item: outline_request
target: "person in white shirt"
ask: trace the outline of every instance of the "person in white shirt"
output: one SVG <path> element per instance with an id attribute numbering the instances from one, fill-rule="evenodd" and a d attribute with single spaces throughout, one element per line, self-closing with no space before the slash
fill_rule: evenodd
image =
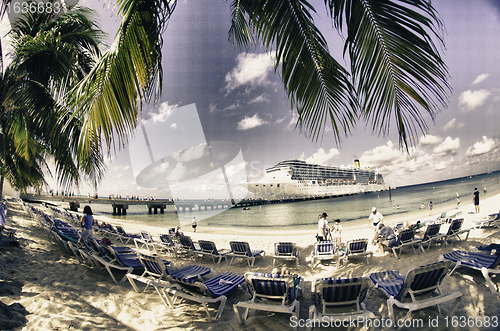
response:
<path id="1" fill-rule="evenodd" d="M 321 216 L 321 217 L 318 222 L 318 237 L 319 241 L 325 241 L 327 240 L 328 230 L 328 223 L 326 219 L 328 214 L 324 213 Z"/>
<path id="2" fill-rule="evenodd" d="M 192 227 L 194 232 L 196 232 L 197 222 L 195 218 L 196 217 L 193 217 L 192 222 Z"/>
<path id="3" fill-rule="evenodd" d="M 378 236 L 377 233 L 380 224 L 383 224 L 383 215 L 379 212 L 378 212 L 376 207 L 372 207 L 372 212 L 369 217 L 369 222 L 372 227 L 375 234 L 375 236 L 379 237 Z M 377 239 L 378 238 L 374 237 L 372 243 L 374 243 Z"/>

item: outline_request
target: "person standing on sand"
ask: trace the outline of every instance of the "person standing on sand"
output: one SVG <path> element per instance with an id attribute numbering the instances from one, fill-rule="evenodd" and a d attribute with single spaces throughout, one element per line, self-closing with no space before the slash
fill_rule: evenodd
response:
<path id="1" fill-rule="evenodd" d="M 327 240 L 328 230 L 328 223 L 326 219 L 327 218 L 327 214 L 326 213 L 322 213 L 320 218 L 318 221 L 318 240 L 321 241 L 325 241 Z"/>
<path id="2" fill-rule="evenodd" d="M 429 203 L 430 214 L 428 215 L 432 216 L 433 206 L 433 204 L 431 200 Z"/>
<path id="3" fill-rule="evenodd" d="M 86 205 L 83 211 L 84 215 L 82 216 L 81 223 L 83 229 L 79 243 L 85 242 L 88 238 L 92 236 L 93 232 L 93 228 L 94 220 L 92 211 L 90 206 Z"/>
<path id="4" fill-rule="evenodd" d="M 342 227 L 340 224 L 340 219 L 337 219 L 333 222 L 335 222 L 331 229 L 331 231 L 332 237 L 334 242 L 338 248 L 341 248 L 341 239 Z"/>
<path id="5" fill-rule="evenodd" d="M 378 212 L 376 207 L 372 207 L 372 212 L 369 217 L 369 221 L 374 231 L 377 231 L 379 226 L 379 223 L 383 223 L 383 215 L 379 212 Z"/>
<path id="6" fill-rule="evenodd" d="M 473 202 L 475 207 L 475 213 L 479 213 L 480 212 L 479 203 L 479 192 L 476 187 L 474 190 L 473 198 Z"/>
<path id="7" fill-rule="evenodd" d="M 192 222 L 192 227 L 194 232 L 196 232 L 197 222 L 195 218 L 196 217 L 193 217 Z"/>
<path id="8" fill-rule="evenodd" d="M 460 207 L 460 197 L 458 193 L 459 192 L 456 193 L 457 197 L 457 209 L 461 208 Z"/>

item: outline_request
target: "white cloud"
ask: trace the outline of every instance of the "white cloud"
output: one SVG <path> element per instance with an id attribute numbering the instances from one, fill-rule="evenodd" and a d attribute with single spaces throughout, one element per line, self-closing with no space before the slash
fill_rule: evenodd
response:
<path id="1" fill-rule="evenodd" d="M 488 75 L 490 74 L 481 74 L 479 75 L 478 75 L 472 84 L 473 85 L 477 84 L 483 81 L 490 76 Z"/>
<path id="2" fill-rule="evenodd" d="M 483 136 L 483 140 L 475 143 L 466 151 L 465 156 L 473 157 L 479 155 L 485 154 L 489 152 L 494 148 L 495 142 L 491 139 L 489 139 L 485 136 Z"/>
<path id="3" fill-rule="evenodd" d="M 454 139 L 448 136 L 445 140 L 445 141 L 435 148 L 434 147 L 433 153 L 439 155 L 439 156 L 454 155 L 456 154 L 458 149 L 460 146 L 460 140 L 458 137 Z"/>
<path id="4" fill-rule="evenodd" d="M 264 125 L 268 123 L 259 117 L 258 114 L 253 115 L 255 116 L 250 117 L 246 117 L 238 123 L 238 125 L 237 129 L 240 130 L 246 130 L 250 129 Z"/>
<path id="5" fill-rule="evenodd" d="M 472 111 L 479 107 L 483 105 L 490 94 L 490 92 L 486 90 L 482 89 L 483 90 L 469 90 L 462 92 L 459 98 L 459 106 L 461 106 L 463 111 L 467 112 Z"/>
<path id="6" fill-rule="evenodd" d="M 420 137 L 418 146 L 423 146 L 423 147 L 436 145 L 442 142 L 443 140 L 443 138 L 438 136 L 430 135 L 425 135 Z"/>
<path id="7" fill-rule="evenodd" d="M 171 114 L 173 110 L 174 110 L 179 107 L 179 104 L 176 104 L 170 105 L 167 100 L 159 105 L 158 109 L 151 111 L 150 111 L 148 115 L 152 118 L 154 123 L 162 123 L 166 121 Z"/>
<path id="8" fill-rule="evenodd" d="M 268 73 L 273 71 L 274 65 L 274 61 L 269 53 L 253 54 L 255 53 L 241 53 L 236 57 L 237 65 L 231 72 L 227 73 L 225 78 L 226 84 L 225 88 L 228 93 L 241 86 L 249 85 L 251 86 L 266 85 L 270 83 L 267 79 Z"/>
<path id="9" fill-rule="evenodd" d="M 267 98 L 265 93 L 262 94 L 256 97 L 249 101 L 248 100 L 248 104 L 257 103 L 265 102 L 269 102 L 269 99 Z"/>
<path id="10" fill-rule="evenodd" d="M 327 154 L 323 148 L 319 148 L 311 157 L 305 159 L 306 162 L 314 164 L 327 165 L 328 161 L 340 154 L 339 150 L 335 148 L 331 148 Z"/>
<path id="11" fill-rule="evenodd" d="M 442 127 L 443 131 L 447 131 L 455 129 L 460 129 L 465 127 L 465 124 L 461 122 L 457 122 L 456 118 L 454 118 L 448 122 Z"/>
<path id="12" fill-rule="evenodd" d="M 402 160 L 403 156 L 402 152 L 397 149 L 392 142 L 393 141 L 388 141 L 386 145 L 376 147 L 370 151 L 364 152 L 360 159 L 361 164 L 368 166 L 378 166 L 378 167 L 390 165 L 398 163 Z"/>
<path id="13" fill-rule="evenodd" d="M 434 166 L 434 169 L 440 171 L 438 170 L 443 170 L 447 168 L 449 163 L 450 162 L 444 161 L 442 161 L 438 163 Z"/>

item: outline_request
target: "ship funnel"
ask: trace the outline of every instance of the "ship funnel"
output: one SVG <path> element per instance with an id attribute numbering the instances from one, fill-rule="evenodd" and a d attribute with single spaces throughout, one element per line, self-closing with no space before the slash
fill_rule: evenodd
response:
<path id="1" fill-rule="evenodd" d="M 355 168 L 359 169 L 360 167 L 360 163 L 359 159 L 355 159 L 354 162 Z"/>

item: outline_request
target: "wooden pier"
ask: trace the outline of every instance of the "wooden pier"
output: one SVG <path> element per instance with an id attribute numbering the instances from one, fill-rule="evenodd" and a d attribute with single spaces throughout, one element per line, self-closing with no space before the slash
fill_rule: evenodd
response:
<path id="1" fill-rule="evenodd" d="M 111 205 L 113 211 L 113 215 L 126 215 L 130 205 L 142 205 L 146 206 L 149 214 L 157 214 L 159 210 L 162 215 L 168 205 L 174 205 L 177 212 L 187 212 L 206 210 L 237 208 L 242 208 L 251 206 L 271 204 L 297 202 L 302 201 L 334 198 L 334 196 L 318 196 L 286 198 L 264 199 L 254 198 L 256 199 L 245 199 L 237 201 L 219 199 L 207 200 L 142 200 L 120 199 L 98 198 L 92 198 L 77 196 L 64 196 L 42 195 L 27 194 L 21 195 L 21 199 L 30 202 L 48 203 L 53 202 L 67 202 L 71 211 L 78 211 L 82 204 L 107 204 Z"/>

